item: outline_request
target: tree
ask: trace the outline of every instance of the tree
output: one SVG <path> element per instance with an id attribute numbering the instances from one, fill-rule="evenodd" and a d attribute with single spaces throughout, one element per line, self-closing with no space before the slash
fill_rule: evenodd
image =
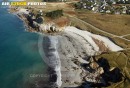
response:
<path id="1" fill-rule="evenodd" d="M 77 9 L 81 9 L 82 8 L 82 4 L 79 2 L 75 4 L 75 8 Z"/>
<path id="2" fill-rule="evenodd" d="M 48 13 L 47 11 L 46 16 L 54 19 L 59 17 L 63 16 L 63 10 L 57 10 L 49 12 Z"/>

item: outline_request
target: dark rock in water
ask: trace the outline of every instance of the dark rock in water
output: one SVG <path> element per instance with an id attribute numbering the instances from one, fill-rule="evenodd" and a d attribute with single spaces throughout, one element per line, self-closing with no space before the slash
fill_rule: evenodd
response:
<path id="1" fill-rule="evenodd" d="M 57 80 L 57 75 L 53 68 L 48 68 L 48 72 L 50 76 L 49 76 L 50 78 L 50 82 L 56 82 Z"/>
<path id="2" fill-rule="evenodd" d="M 27 16 L 27 20 L 28 20 L 31 25 L 33 22 L 32 18 L 29 16 Z"/>
<path id="3" fill-rule="evenodd" d="M 103 67 L 104 71 L 107 72 L 109 71 L 110 67 L 109 63 L 108 63 L 107 59 L 106 59 L 102 57 L 96 62 L 98 63 L 100 67 Z"/>
<path id="4" fill-rule="evenodd" d="M 50 67 L 48 67 L 48 74 L 49 74 L 49 82 L 47 83 L 47 87 L 45 87 L 45 88 L 58 88 L 56 82 L 57 81 L 57 75 L 54 69 Z M 44 88 L 44 87 L 43 87 Z"/>
<path id="5" fill-rule="evenodd" d="M 57 74 L 51 74 L 50 79 L 51 82 L 56 82 L 57 80 Z"/>

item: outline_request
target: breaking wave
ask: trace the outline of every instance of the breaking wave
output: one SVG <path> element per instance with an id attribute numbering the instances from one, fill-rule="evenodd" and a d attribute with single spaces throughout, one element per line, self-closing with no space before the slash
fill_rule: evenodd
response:
<path id="1" fill-rule="evenodd" d="M 62 83 L 61 78 L 61 69 L 60 71 L 61 65 L 60 58 L 57 51 L 58 45 L 58 40 L 57 36 L 50 36 L 46 35 L 48 36 L 44 35 L 41 35 L 39 38 L 39 40 L 38 45 L 40 54 L 42 57 L 44 61 L 53 71 L 54 72 L 50 73 L 51 75 L 56 74 L 55 76 L 56 80 L 52 82 L 55 82 L 52 84 L 56 84 L 56 86 L 60 87 Z M 51 82 L 51 79 L 50 80 Z"/>

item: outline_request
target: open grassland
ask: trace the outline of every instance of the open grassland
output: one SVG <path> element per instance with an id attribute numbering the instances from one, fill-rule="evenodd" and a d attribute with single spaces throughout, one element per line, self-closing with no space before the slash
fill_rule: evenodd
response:
<path id="1" fill-rule="evenodd" d="M 101 28 L 100 29 L 113 34 L 121 36 L 121 35 L 130 34 L 130 15 L 113 15 L 107 14 L 95 13 L 84 11 L 80 10 L 82 11 L 76 11 L 78 12 L 77 17 L 97 27 L 97 28 Z"/>
<path id="2" fill-rule="evenodd" d="M 112 38 L 112 40 L 118 45 L 124 48 L 125 49 L 130 48 L 130 41 L 127 41 L 117 37 Z"/>
<path id="3" fill-rule="evenodd" d="M 61 9 L 65 11 L 66 10 L 73 10 L 75 8 L 69 4 L 68 4 L 61 2 L 54 2 L 52 3 L 47 3 L 46 8 L 48 10 L 54 10 Z"/>

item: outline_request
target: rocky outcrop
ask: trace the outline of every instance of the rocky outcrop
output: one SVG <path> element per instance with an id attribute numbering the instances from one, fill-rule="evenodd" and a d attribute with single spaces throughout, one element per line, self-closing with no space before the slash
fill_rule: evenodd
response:
<path id="1" fill-rule="evenodd" d="M 120 69 L 116 67 L 114 69 L 110 70 L 110 67 L 108 62 L 107 59 L 103 58 L 99 58 L 98 60 L 95 60 L 91 62 L 91 59 L 89 64 L 82 65 L 84 68 L 84 79 L 85 81 L 83 85 L 81 85 L 81 88 L 86 88 L 87 85 L 87 88 L 96 87 L 106 87 L 110 85 L 110 81 L 112 83 L 116 83 L 121 81 L 122 80 L 122 76 L 123 76 L 121 73 Z"/>
<path id="2" fill-rule="evenodd" d="M 62 28 L 57 27 L 55 23 L 51 22 L 52 23 L 47 23 L 39 25 L 39 32 L 48 33 L 53 33 L 62 31 Z"/>

